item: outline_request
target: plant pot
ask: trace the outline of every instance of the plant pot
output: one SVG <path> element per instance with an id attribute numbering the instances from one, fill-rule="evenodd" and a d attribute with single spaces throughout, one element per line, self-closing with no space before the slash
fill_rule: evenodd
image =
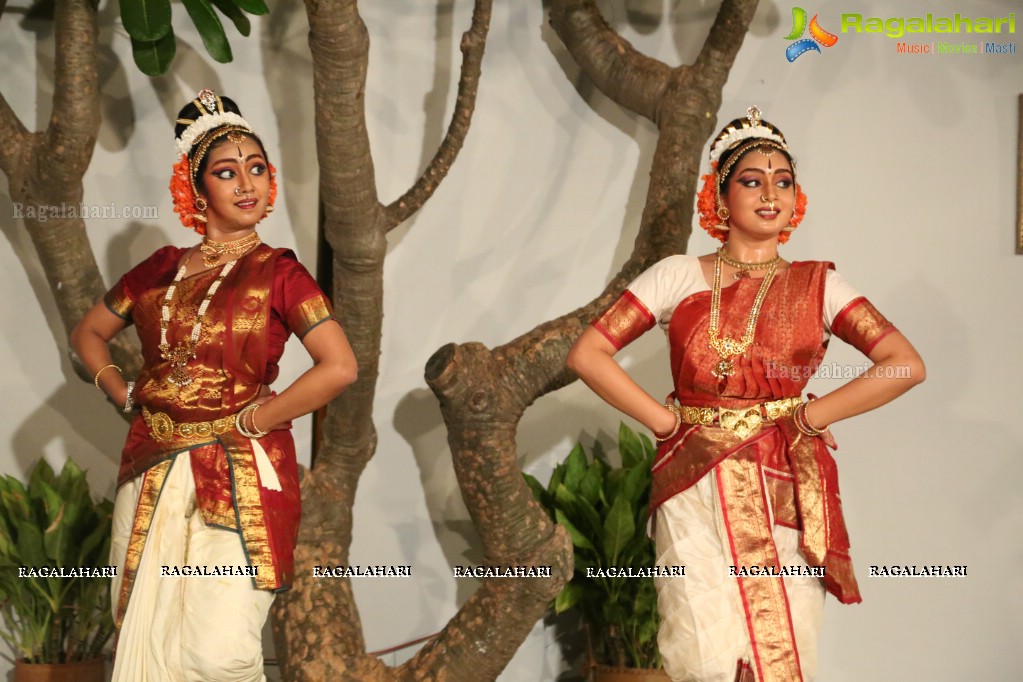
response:
<path id="1" fill-rule="evenodd" d="M 60 664 L 34 664 L 19 660 L 15 662 L 14 677 L 14 682 L 105 682 L 105 661 L 102 657 L 85 661 Z"/>
<path id="2" fill-rule="evenodd" d="M 670 679 L 663 669 L 633 668 L 617 668 L 598 664 L 594 669 L 593 682 L 668 682 Z"/>

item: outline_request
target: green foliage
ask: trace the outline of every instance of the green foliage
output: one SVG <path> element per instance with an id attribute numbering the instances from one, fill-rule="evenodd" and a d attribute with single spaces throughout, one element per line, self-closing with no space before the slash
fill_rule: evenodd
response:
<path id="1" fill-rule="evenodd" d="M 110 580 L 105 578 L 20 577 L 18 568 L 61 567 L 101 567 L 108 563 L 113 505 L 108 499 L 93 503 L 84 472 L 69 459 L 58 477 L 45 460 L 39 460 L 26 486 L 11 476 L 0 476 L 0 617 L 4 624 L 0 636 L 10 644 L 18 658 L 24 658 L 33 663 L 61 663 L 96 658 L 113 631 L 110 603 Z"/>
<path id="2" fill-rule="evenodd" d="M 622 423 L 619 433 L 620 468 L 613 468 L 597 445 L 589 459 L 581 445 L 576 445 L 564 461 L 556 467 L 546 488 L 528 474 L 523 474 L 535 497 L 553 519 L 565 527 L 574 545 L 574 576 L 553 601 L 557 614 L 576 607 L 587 625 L 597 662 L 620 667 L 659 668 L 660 660 L 656 639 L 659 622 L 653 578 L 587 576 L 587 569 L 630 568 L 636 569 L 653 567 L 655 558 L 653 542 L 645 532 L 651 480 L 651 468 L 656 449 L 646 436 L 639 436 Z"/>
<path id="3" fill-rule="evenodd" d="M 171 24 L 172 10 L 170 0 L 120 0 L 120 11 L 122 22 L 131 39 L 134 60 L 141 71 L 150 77 L 165 74 L 176 53 L 176 39 Z M 228 18 L 243 36 L 248 36 L 252 28 L 247 15 L 261 15 L 269 12 L 264 0 L 181 0 L 188 14 L 199 33 L 205 47 L 214 60 L 224 63 L 232 61 L 232 52 L 219 14 Z"/>

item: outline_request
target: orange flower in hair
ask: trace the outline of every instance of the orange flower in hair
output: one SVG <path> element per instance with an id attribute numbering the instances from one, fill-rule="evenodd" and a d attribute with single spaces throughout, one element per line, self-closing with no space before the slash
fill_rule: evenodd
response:
<path id="1" fill-rule="evenodd" d="M 182 153 L 180 160 L 174 165 L 170 185 L 170 190 L 173 200 L 174 210 L 179 216 L 181 223 L 186 227 L 192 229 L 202 236 L 206 233 L 205 224 L 195 219 L 194 215 L 198 210 L 195 204 L 196 197 L 192 187 L 189 162 L 187 155 Z"/>
<path id="2" fill-rule="evenodd" d="M 779 242 L 784 243 L 788 241 L 792 231 L 801 223 L 805 215 L 808 200 L 800 185 L 797 182 L 795 187 L 796 197 L 793 215 L 789 223 L 789 229 L 782 232 L 779 236 Z"/>
<path id="3" fill-rule="evenodd" d="M 722 222 L 717 213 L 717 195 L 716 191 L 717 173 L 717 162 L 711 162 L 712 172 L 701 177 L 703 185 L 697 196 L 697 207 L 699 215 L 699 223 L 711 236 L 723 242 L 727 241 L 727 233 L 715 227 Z"/>
<path id="4" fill-rule="evenodd" d="M 276 181 L 276 169 L 268 160 L 267 165 L 270 176 L 268 196 L 268 200 L 267 204 L 268 210 L 264 213 L 263 218 L 266 218 L 268 214 L 273 208 L 276 200 L 278 188 Z"/>

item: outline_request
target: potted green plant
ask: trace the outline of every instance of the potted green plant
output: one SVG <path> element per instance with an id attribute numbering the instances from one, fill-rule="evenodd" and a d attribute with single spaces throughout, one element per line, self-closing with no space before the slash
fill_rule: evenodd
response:
<path id="1" fill-rule="evenodd" d="M 523 474 L 535 497 L 554 520 L 566 527 L 574 546 L 574 575 L 554 600 L 554 609 L 559 614 L 571 609 L 578 610 L 586 630 L 589 666 L 596 669 L 596 679 L 615 679 L 626 669 L 630 669 L 628 676 L 620 678 L 640 682 L 635 669 L 646 669 L 650 680 L 665 680 L 656 640 L 659 621 L 653 577 L 622 577 L 623 569 L 648 569 L 654 566 L 655 556 L 653 543 L 645 531 L 655 448 L 645 435 L 639 436 L 622 423 L 619 430 L 620 467 L 613 467 L 597 443 L 588 456 L 581 444 L 577 444 L 562 463 L 557 465 L 546 488 L 528 474 Z"/>
<path id="2" fill-rule="evenodd" d="M 32 471 L 27 487 L 12 476 L 0 476 L 0 617 L 4 623 L 0 634 L 16 654 L 15 681 L 71 679 L 80 682 L 104 679 L 103 648 L 113 632 L 108 561 L 113 504 L 108 498 L 93 502 L 83 470 L 69 459 L 58 476 L 47 462 L 40 460 Z"/>

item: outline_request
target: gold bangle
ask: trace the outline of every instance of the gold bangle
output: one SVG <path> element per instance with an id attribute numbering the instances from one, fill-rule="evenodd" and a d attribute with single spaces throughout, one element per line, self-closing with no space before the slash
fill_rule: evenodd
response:
<path id="1" fill-rule="evenodd" d="M 269 431 L 263 431 L 256 425 L 255 418 L 255 414 L 261 404 L 255 404 L 249 413 L 249 418 L 252 431 L 255 435 L 256 438 L 261 438 L 269 433 Z"/>
<path id="2" fill-rule="evenodd" d="M 806 414 L 806 407 L 811 403 L 817 399 L 816 397 L 809 397 L 803 409 L 802 418 L 805 424 L 809 429 L 817 432 L 817 434 L 823 433 L 823 432 L 828 430 L 829 426 L 826 426 L 822 428 L 815 427 L 809 420 L 808 416 Z"/>
<path id="3" fill-rule="evenodd" d="M 793 419 L 798 430 L 805 435 L 812 437 L 820 436 L 826 429 L 816 429 L 808 420 L 805 414 L 806 407 L 813 399 L 799 405 L 793 414 Z"/>
<path id="4" fill-rule="evenodd" d="M 116 369 L 120 373 L 118 374 L 123 374 L 122 369 L 115 364 L 111 364 L 103 365 L 96 373 L 94 377 L 94 384 L 97 390 L 103 391 L 99 384 L 99 378 L 102 372 L 107 369 L 112 367 Z"/>
<path id="5" fill-rule="evenodd" d="M 665 402 L 664 407 L 674 414 L 676 420 L 675 425 L 671 432 L 664 436 L 663 437 L 654 432 L 655 440 L 658 442 L 663 442 L 669 440 L 678 433 L 682 422 L 682 416 L 680 408 L 673 402 L 671 403 Z"/>

